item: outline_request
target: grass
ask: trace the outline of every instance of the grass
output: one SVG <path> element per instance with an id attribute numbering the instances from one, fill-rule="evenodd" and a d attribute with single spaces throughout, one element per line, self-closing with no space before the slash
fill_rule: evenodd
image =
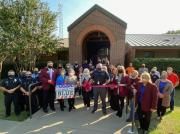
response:
<path id="1" fill-rule="evenodd" d="M 169 109 L 167 109 L 167 112 L 165 116 L 164 116 L 162 121 L 161 122 L 156 119 L 157 116 L 156 113 L 153 114 L 151 123 L 150 128 L 150 134 L 180 134 L 180 89 L 176 89 L 175 104 L 175 110 L 173 112 L 169 112 Z"/>
<path id="2" fill-rule="evenodd" d="M 0 92 L 0 119 L 10 120 L 15 121 L 23 121 L 28 118 L 27 114 L 28 116 L 27 112 L 20 112 L 22 113 L 18 116 L 16 116 L 13 110 L 14 109 L 12 105 L 12 107 L 11 110 L 12 108 L 11 112 L 12 110 L 11 115 L 11 116 L 7 118 L 5 116 L 4 99 L 4 96 L 2 92 Z"/>

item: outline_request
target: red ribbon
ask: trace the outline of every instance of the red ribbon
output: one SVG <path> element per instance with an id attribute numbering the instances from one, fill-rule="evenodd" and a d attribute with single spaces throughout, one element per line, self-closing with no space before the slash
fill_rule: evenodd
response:
<path id="1" fill-rule="evenodd" d="M 124 87 L 120 85 L 120 86 L 114 84 L 110 84 L 108 85 L 92 85 L 92 87 L 105 88 L 117 88 L 121 86 L 122 87 Z"/>

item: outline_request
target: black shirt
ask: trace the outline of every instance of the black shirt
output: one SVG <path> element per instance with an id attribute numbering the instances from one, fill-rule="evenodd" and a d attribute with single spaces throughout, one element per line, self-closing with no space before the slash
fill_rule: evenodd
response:
<path id="1" fill-rule="evenodd" d="M 34 83 L 32 78 L 26 79 L 28 78 L 26 78 L 22 80 L 22 84 L 20 85 L 26 90 L 24 91 L 28 91 L 28 88 L 30 84 Z"/>
<path id="2" fill-rule="evenodd" d="M 99 84 L 97 85 L 101 84 L 99 85 L 104 84 L 108 79 L 109 81 L 109 76 L 107 72 L 103 71 L 95 70 L 92 74 L 91 78 L 94 80 L 95 84 Z"/>
<path id="3" fill-rule="evenodd" d="M 8 78 L 6 79 L 2 82 L 2 86 L 8 90 L 15 88 L 21 84 L 21 81 L 17 78 L 11 78 L 13 79 Z"/>

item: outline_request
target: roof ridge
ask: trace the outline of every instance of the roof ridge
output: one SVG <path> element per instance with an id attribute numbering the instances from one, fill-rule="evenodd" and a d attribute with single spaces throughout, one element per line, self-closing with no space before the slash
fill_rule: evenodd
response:
<path id="1" fill-rule="evenodd" d="M 77 19 L 70 25 L 68 27 L 68 31 L 69 31 L 75 26 L 79 23 L 86 17 L 95 10 L 98 10 L 99 11 L 108 17 L 112 19 L 116 22 L 120 24 L 126 28 L 127 27 L 127 23 L 119 18 L 119 17 L 116 16 L 107 10 L 103 8 L 97 4 L 96 4 L 88 10 L 82 15 Z"/>

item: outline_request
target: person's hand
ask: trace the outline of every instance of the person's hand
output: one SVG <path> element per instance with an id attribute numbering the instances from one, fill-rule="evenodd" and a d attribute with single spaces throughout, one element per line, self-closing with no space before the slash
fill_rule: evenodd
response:
<path id="1" fill-rule="evenodd" d="M 40 90 L 42 89 L 42 86 L 37 86 L 37 89 Z"/>
<path id="2" fill-rule="evenodd" d="M 77 81 L 77 86 L 80 87 L 81 86 L 79 81 L 78 83 Z"/>
<path id="3" fill-rule="evenodd" d="M 52 80 L 48 80 L 48 83 L 51 84 L 52 82 Z"/>
<path id="4" fill-rule="evenodd" d="M 11 90 L 7 90 L 8 93 L 10 94 L 14 93 L 14 90 L 12 88 Z"/>
<path id="5" fill-rule="evenodd" d="M 105 83 L 101 85 L 105 86 L 107 84 Z"/>
<path id="6" fill-rule="evenodd" d="M 136 94 L 137 92 L 137 91 L 134 87 L 133 89 L 133 94 Z"/>
<path id="7" fill-rule="evenodd" d="M 163 98 L 165 96 L 163 94 L 159 93 L 158 94 L 159 98 Z"/>
<path id="8" fill-rule="evenodd" d="M 150 109 L 151 112 L 156 112 L 156 109 Z"/>
<path id="9" fill-rule="evenodd" d="M 48 83 L 52 85 L 54 85 L 54 82 L 52 80 L 48 80 Z"/>
<path id="10" fill-rule="evenodd" d="M 28 92 L 26 92 L 25 95 L 30 96 L 30 93 Z"/>
<path id="11" fill-rule="evenodd" d="M 126 86 L 126 84 L 120 84 L 120 86 Z"/>

